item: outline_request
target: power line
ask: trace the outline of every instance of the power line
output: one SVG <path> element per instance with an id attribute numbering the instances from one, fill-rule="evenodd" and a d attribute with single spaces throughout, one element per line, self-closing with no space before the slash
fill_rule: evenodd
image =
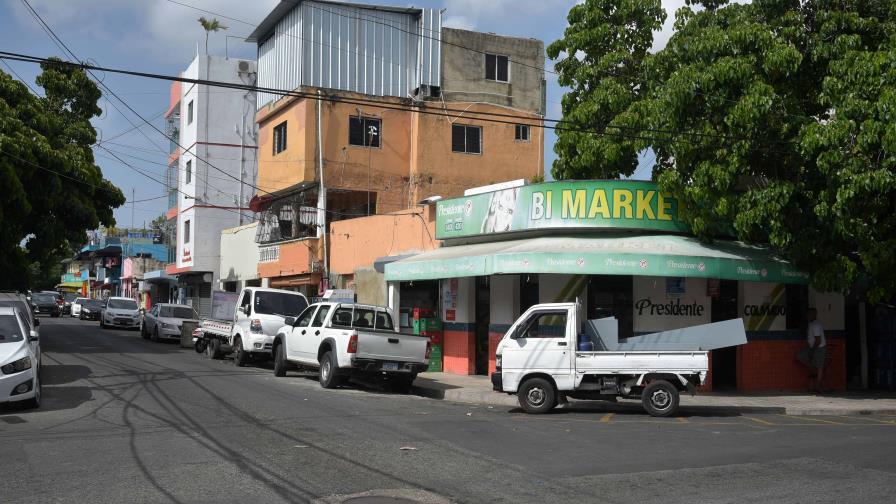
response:
<path id="1" fill-rule="evenodd" d="M 9 71 L 36 96 L 40 96 L 34 88 L 32 88 L 30 84 L 26 81 L 14 70 L 12 66 L 8 64 L 5 60 L 0 60 Z"/>
<path id="2" fill-rule="evenodd" d="M 539 128 L 621 138 L 633 140 L 658 141 L 668 141 L 669 139 L 606 131 L 606 129 L 631 130 L 637 132 L 677 135 L 685 134 L 689 136 L 728 140 L 752 140 L 751 138 L 731 136 L 682 130 L 677 131 L 614 125 L 605 125 L 601 131 L 572 126 L 560 125 L 569 122 L 561 119 L 526 117 L 514 114 L 442 107 L 438 109 L 426 109 L 415 103 L 411 105 L 393 104 L 371 99 L 338 97 L 334 95 L 320 97 L 313 93 L 286 90 L 250 85 L 190 78 L 111 68 L 82 63 L 55 61 L 55 63 L 77 67 L 159 80 L 176 81 L 184 83 L 275 94 L 288 97 L 294 97 L 355 105 L 372 106 L 384 110 L 390 110 L 456 118 L 464 115 L 479 121 L 513 125 L 522 125 Z M 0 58 L 35 63 L 52 62 L 54 61 L 23 54 L 0 51 Z M 553 127 L 539 122 L 523 122 L 532 120 L 556 123 Z M 512 120 L 490 119 L 491 117 L 516 119 Z M 784 141 L 775 143 L 793 143 Z M 456 117 L 450 113 L 457 113 Z"/>
<path id="3" fill-rule="evenodd" d="M 89 182 L 43 166 L 37 164 L 5 151 L 0 150 L 0 154 L 4 155 L 37 168 L 57 175 L 67 179 L 102 191 L 106 191 L 114 194 L 114 191 L 110 190 L 109 188 L 97 185 Z"/>

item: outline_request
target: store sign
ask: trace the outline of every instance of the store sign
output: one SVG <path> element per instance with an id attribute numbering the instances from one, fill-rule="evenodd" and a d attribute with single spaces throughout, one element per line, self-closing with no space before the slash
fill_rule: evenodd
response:
<path id="1" fill-rule="evenodd" d="M 741 290 L 739 297 L 739 307 L 740 313 L 744 320 L 747 331 L 781 331 L 786 329 L 787 314 L 786 303 L 786 288 L 784 284 L 780 283 L 752 282 L 745 282 L 740 286 Z"/>
<path id="2" fill-rule="evenodd" d="M 633 328 L 636 333 L 645 333 L 676 329 L 709 323 L 711 319 L 711 300 L 705 294 L 707 280 L 699 278 L 672 278 L 674 285 L 670 285 L 669 278 L 640 276 L 633 278 L 632 304 Z"/>
<path id="3" fill-rule="evenodd" d="M 436 238 L 442 239 L 537 229 L 612 228 L 680 232 L 687 232 L 688 228 L 678 217 L 678 201 L 662 191 L 653 182 L 612 180 L 614 181 L 580 181 L 543 183 L 437 202 Z"/>
<path id="4" fill-rule="evenodd" d="M 694 301 L 690 303 L 686 302 L 683 303 L 681 299 L 676 299 L 663 302 L 655 302 L 645 298 L 635 302 L 634 306 L 636 316 L 642 316 L 646 315 L 653 316 L 671 316 L 700 317 L 704 316 L 705 306 Z"/>

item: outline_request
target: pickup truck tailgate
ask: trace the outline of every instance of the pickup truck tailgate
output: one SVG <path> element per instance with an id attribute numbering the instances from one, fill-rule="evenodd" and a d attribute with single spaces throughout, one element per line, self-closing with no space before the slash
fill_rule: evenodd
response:
<path id="1" fill-rule="evenodd" d="M 429 340 L 428 336 L 423 336 L 385 331 L 358 331 L 358 350 L 355 358 L 389 361 L 421 363 L 426 362 L 426 350 Z"/>

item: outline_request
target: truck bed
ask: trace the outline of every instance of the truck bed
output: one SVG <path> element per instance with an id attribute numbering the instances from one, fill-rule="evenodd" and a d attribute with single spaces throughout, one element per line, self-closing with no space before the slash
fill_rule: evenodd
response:
<path id="1" fill-rule="evenodd" d="M 222 337 L 229 338 L 233 327 L 233 323 L 228 321 L 215 320 L 211 319 L 205 319 L 200 322 L 199 327 L 203 332 Z"/>
<path id="2" fill-rule="evenodd" d="M 430 338 L 426 336 L 383 330 L 364 330 L 357 330 L 358 338 L 358 351 L 355 356 L 355 360 L 366 360 L 389 361 L 409 363 L 421 363 L 425 362 L 426 348 Z"/>
<path id="3" fill-rule="evenodd" d="M 646 373 L 670 373 L 687 375 L 708 372 L 708 352 L 704 351 L 602 351 L 586 352 L 576 351 L 575 365 L 577 374 L 627 374 L 638 375 Z"/>

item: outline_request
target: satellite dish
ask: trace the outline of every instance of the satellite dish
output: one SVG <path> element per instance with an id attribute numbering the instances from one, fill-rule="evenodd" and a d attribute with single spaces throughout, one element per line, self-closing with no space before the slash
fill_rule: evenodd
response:
<path id="1" fill-rule="evenodd" d="M 242 60 L 238 62 L 238 70 L 241 72 L 248 72 L 249 70 L 249 63 L 246 61 L 242 61 Z"/>

